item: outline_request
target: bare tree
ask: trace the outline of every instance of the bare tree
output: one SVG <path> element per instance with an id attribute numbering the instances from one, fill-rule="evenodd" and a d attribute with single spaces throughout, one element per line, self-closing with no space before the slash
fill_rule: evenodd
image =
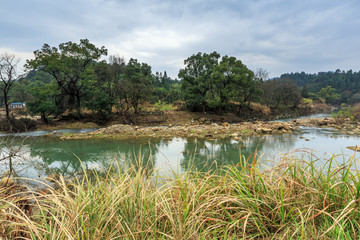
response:
<path id="1" fill-rule="evenodd" d="M 255 74 L 255 78 L 259 79 L 257 80 L 265 81 L 269 79 L 269 73 L 266 69 L 262 68 L 257 68 L 254 73 Z"/>
<path id="2" fill-rule="evenodd" d="M 0 55 L 0 90 L 2 91 L 6 114 L 6 119 L 10 121 L 9 108 L 9 93 L 14 83 L 18 76 L 16 70 L 18 62 L 19 64 L 19 59 L 15 57 L 15 55 L 4 53 Z"/>

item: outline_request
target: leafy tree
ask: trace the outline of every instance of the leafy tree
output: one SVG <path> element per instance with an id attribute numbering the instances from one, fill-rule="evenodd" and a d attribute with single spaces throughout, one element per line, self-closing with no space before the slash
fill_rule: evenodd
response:
<path id="1" fill-rule="evenodd" d="M 13 102 L 24 102 L 24 103 L 31 100 L 31 95 L 29 92 L 29 86 L 31 82 L 27 79 L 26 78 L 22 78 L 15 82 L 14 83 L 12 90 L 10 94 L 10 101 Z"/>
<path id="2" fill-rule="evenodd" d="M 17 65 L 19 61 L 15 56 L 16 55 L 12 55 L 5 53 L 0 55 L 0 88 L 2 95 L 6 113 L 6 119 L 10 121 L 9 108 L 9 94 L 13 87 L 16 80 L 18 76 L 16 71 Z"/>
<path id="3" fill-rule="evenodd" d="M 215 52 L 208 54 L 199 52 L 199 53 L 188 58 L 184 62 L 185 68 L 180 70 L 178 76 L 182 81 L 182 92 L 183 96 L 186 101 L 187 108 L 194 111 L 202 110 L 204 113 L 208 104 L 207 99 L 207 95 L 211 89 L 211 76 L 215 68 L 218 64 L 218 61 L 220 57 L 219 53 Z"/>
<path id="4" fill-rule="evenodd" d="M 60 44 L 58 48 L 49 46 L 48 44 L 44 44 L 41 50 L 34 51 L 35 59 L 27 61 L 26 67 L 30 70 L 40 70 L 50 74 L 56 81 L 59 89 L 60 89 L 63 103 L 66 109 L 72 110 L 75 109 L 79 117 L 81 114 L 81 101 L 84 95 L 83 92 L 84 85 L 86 85 L 88 79 L 92 77 L 93 72 L 92 68 L 95 62 L 102 56 L 107 54 L 107 49 L 104 47 L 98 48 L 86 39 L 81 39 L 79 44 L 71 42 L 72 41 Z"/>
<path id="5" fill-rule="evenodd" d="M 253 72 L 246 67 L 241 61 L 233 57 L 224 56 L 220 62 L 215 68 L 211 76 L 211 79 L 214 86 L 213 86 L 212 90 L 219 99 L 218 103 L 220 112 L 224 111 L 229 104 L 229 100 L 236 100 L 240 101 L 240 106 L 247 102 L 251 101 L 252 88 L 255 84 Z"/>
<path id="6" fill-rule="evenodd" d="M 112 108 L 115 103 L 114 82 L 111 77 L 110 66 L 104 62 L 99 62 L 94 67 L 94 73 L 93 78 L 89 79 L 87 83 L 84 87 L 84 94 L 85 106 L 89 109 L 97 112 L 100 118 L 107 120 L 112 117 Z"/>
<path id="7" fill-rule="evenodd" d="M 170 77 L 168 77 L 166 71 L 164 73 L 158 72 L 155 73 L 154 78 L 154 83 L 153 85 L 154 89 L 154 93 L 153 97 L 152 102 L 156 102 L 160 101 L 162 102 L 173 103 L 176 101 L 181 99 L 181 87 L 178 80 L 174 80 Z"/>
<path id="8" fill-rule="evenodd" d="M 33 98 L 29 90 L 31 84 L 37 82 L 41 82 L 45 84 L 52 82 L 56 81 L 55 80 L 51 75 L 45 72 L 32 70 L 27 73 L 24 77 L 18 78 L 18 80 L 14 82 L 14 85 L 12 90 L 10 94 L 10 101 L 13 102 L 28 102 L 33 100 Z"/>
<path id="9" fill-rule="evenodd" d="M 43 123 L 48 123 L 48 116 L 57 112 L 56 97 L 60 92 L 57 86 L 56 82 L 44 83 L 40 81 L 37 81 L 30 84 L 29 89 L 30 94 L 33 96 L 33 100 L 26 103 L 27 107 L 31 115 L 40 115 Z"/>
<path id="10" fill-rule="evenodd" d="M 333 103 L 340 98 L 340 95 L 336 93 L 336 90 L 330 86 L 326 86 L 328 87 L 321 88 L 318 94 L 319 97 L 325 99 L 325 102 L 328 103 Z"/>
<path id="11" fill-rule="evenodd" d="M 297 85 L 301 87 L 306 86 L 309 96 L 317 97 L 317 95 L 321 90 L 322 88 L 326 88 L 330 86 L 336 90 L 336 94 L 340 94 L 340 98 L 335 100 L 334 101 L 330 100 L 331 103 L 352 103 L 352 96 L 360 92 L 360 72 L 354 72 L 351 70 L 345 72 L 338 69 L 336 71 L 320 72 L 316 74 L 308 74 L 303 72 L 299 73 L 289 73 L 281 75 L 281 78 L 286 78 L 291 79 L 295 81 Z"/>
<path id="12" fill-rule="evenodd" d="M 127 106 L 131 106 L 134 110 L 137 115 L 138 112 L 139 104 L 141 101 L 149 99 L 151 96 L 152 90 L 153 78 L 151 68 L 148 64 L 144 63 L 140 63 L 135 59 L 130 59 L 125 69 L 120 81 L 121 86 L 120 91 L 121 97 L 127 104 Z"/>

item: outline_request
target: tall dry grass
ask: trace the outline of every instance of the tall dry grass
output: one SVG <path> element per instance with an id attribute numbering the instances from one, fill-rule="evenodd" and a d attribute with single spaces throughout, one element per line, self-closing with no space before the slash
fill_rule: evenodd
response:
<path id="1" fill-rule="evenodd" d="M 360 239 L 360 212 L 359 202 L 360 192 L 359 173 L 356 160 L 353 155 L 350 159 L 336 161 L 335 156 L 329 159 L 319 168 L 315 159 L 299 160 L 286 155 L 279 164 L 268 169 L 260 168 L 255 162 L 249 165 L 243 164 L 250 159 L 243 159 L 244 163 L 226 168 L 215 173 L 188 172 L 167 178 L 162 178 L 142 168 L 134 167 L 124 171 L 115 171 L 112 167 L 102 176 L 95 173 L 70 182 L 61 177 L 55 186 L 48 186 L 42 190 L 21 193 L 21 198 L 16 192 L 10 193 L 8 188 L 0 190 L 0 233 L 3 239 L 65 239 Z"/>

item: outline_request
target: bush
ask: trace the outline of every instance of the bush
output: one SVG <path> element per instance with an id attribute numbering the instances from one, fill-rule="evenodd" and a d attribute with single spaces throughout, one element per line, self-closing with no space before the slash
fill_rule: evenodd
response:
<path id="1" fill-rule="evenodd" d="M 358 103 L 354 105 L 351 109 L 351 116 L 352 116 L 354 120 L 359 121 L 360 121 L 360 103 Z"/>
<path id="2" fill-rule="evenodd" d="M 343 103 L 341 106 L 340 110 L 336 113 L 332 114 L 335 119 L 340 122 L 346 119 L 354 120 L 354 116 L 353 118 L 351 108 L 349 105 Z"/>
<path id="3" fill-rule="evenodd" d="M 36 125 L 36 121 L 33 120 L 28 118 L 12 119 L 9 120 L 5 118 L 4 118 L 0 120 L 0 131 L 7 132 L 15 133 L 20 132 L 25 132 L 30 131 L 35 129 Z"/>

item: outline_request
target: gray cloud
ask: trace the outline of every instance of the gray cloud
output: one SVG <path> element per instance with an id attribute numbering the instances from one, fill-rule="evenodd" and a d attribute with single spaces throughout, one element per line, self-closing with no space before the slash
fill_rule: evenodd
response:
<path id="1" fill-rule="evenodd" d="M 227 0 L 223 1 L 205 0 L 164 1 L 156 0 L 138 0 L 134 1 L 112 0 L 65 0 L 61 1 L 37 0 L 16 0 L 12 1 L 0 0 L 1 5 L 0 26 L 1 31 L 0 48 L 19 53 L 21 57 L 28 57 L 30 52 L 40 48 L 44 42 L 54 46 L 67 41 L 77 41 L 83 37 L 100 46 L 105 45 L 111 54 L 118 54 L 128 59 L 132 57 L 151 65 L 154 71 L 166 71 L 174 78 L 183 66 L 183 60 L 195 53 L 217 51 L 223 55 L 232 55 L 240 59 L 251 69 L 262 67 L 268 70 L 272 77 L 278 76 L 282 73 L 299 71 L 314 72 L 341 69 L 358 71 L 360 34 L 357 30 L 360 26 L 360 4 L 355 0 L 334 1 L 336 0 L 303 1 L 287 0 L 251 0 L 245 1 Z"/>

